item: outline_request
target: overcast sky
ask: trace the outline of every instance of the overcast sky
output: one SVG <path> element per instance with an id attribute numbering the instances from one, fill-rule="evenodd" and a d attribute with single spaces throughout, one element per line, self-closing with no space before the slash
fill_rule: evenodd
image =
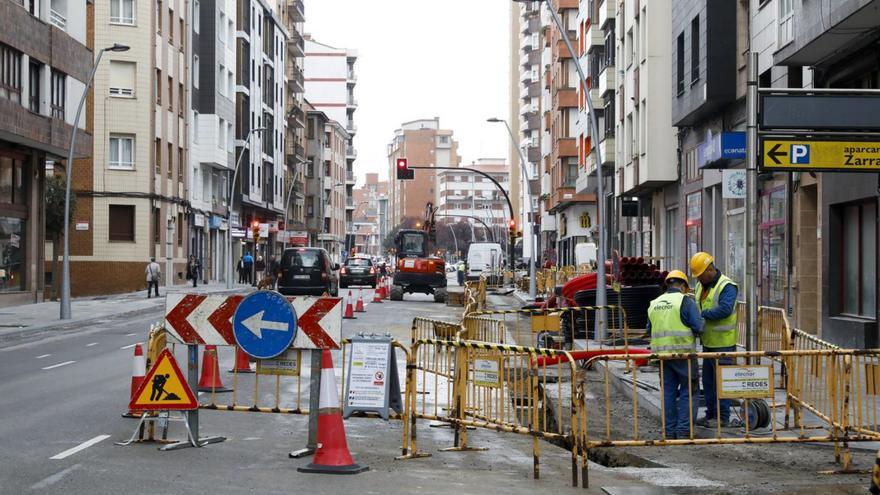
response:
<path id="1" fill-rule="evenodd" d="M 387 178 L 386 146 L 401 123 L 417 119 L 439 117 L 441 127 L 454 130 L 463 166 L 480 157 L 507 158 L 509 137 L 502 124 L 488 124 L 487 117 L 507 118 L 508 93 L 509 0 L 305 0 L 305 31 L 318 41 L 332 46 L 357 49 L 355 97 L 359 106 L 355 113 L 357 158 L 354 169 L 361 186 L 365 172 L 380 172 L 380 178 Z"/>

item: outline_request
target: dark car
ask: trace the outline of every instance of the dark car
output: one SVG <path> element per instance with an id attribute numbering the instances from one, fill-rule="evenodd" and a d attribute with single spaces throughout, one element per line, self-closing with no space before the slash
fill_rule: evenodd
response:
<path id="1" fill-rule="evenodd" d="M 339 265 L 332 262 L 326 250 L 320 248 L 302 247 L 284 249 L 278 268 L 280 275 L 278 285 L 278 291 L 285 295 L 321 295 L 326 292 L 332 296 L 338 296 L 339 281 L 334 271 L 339 270 Z"/>
<path id="2" fill-rule="evenodd" d="M 377 269 L 373 264 L 371 260 L 367 258 L 349 258 L 341 268 L 339 278 L 339 283 L 342 288 L 346 288 L 350 285 L 368 285 L 375 288 L 377 284 Z"/>

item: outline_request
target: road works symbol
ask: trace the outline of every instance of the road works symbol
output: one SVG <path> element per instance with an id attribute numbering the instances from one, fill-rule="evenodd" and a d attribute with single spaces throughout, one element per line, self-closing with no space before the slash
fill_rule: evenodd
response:
<path id="1" fill-rule="evenodd" d="M 165 349 L 159 356 L 155 364 L 150 370 L 134 395 L 129 406 L 130 410 L 192 410 L 198 408 L 198 403 L 193 393 L 187 384 L 173 356 L 169 350 Z"/>
<path id="2" fill-rule="evenodd" d="M 258 291 L 247 296 L 239 304 L 233 316 L 233 332 L 236 342 L 248 355 L 260 359 L 269 359 L 277 356 L 289 348 L 296 335 L 297 327 L 297 315 L 290 302 L 284 297 L 274 291 Z"/>

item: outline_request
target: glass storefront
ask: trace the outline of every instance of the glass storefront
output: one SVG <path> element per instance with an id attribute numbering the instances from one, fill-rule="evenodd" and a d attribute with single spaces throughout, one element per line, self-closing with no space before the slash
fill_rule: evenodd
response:
<path id="1" fill-rule="evenodd" d="M 785 191 L 783 186 L 764 193 L 761 199 L 761 216 L 759 228 L 760 264 L 760 304 L 778 307 L 784 307 L 785 263 Z"/>
<path id="2" fill-rule="evenodd" d="M 0 217 L 0 292 L 25 291 L 25 223 L 23 219 L 8 217 Z"/>
<path id="3" fill-rule="evenodd" d="M 741 199 L 727 199 L 727 253 L 725 270 L 727 275 L 738 284 L 743 285 L 745 278 L 745 210 L 744 205 L 745 201 Z M 745 291 L 741 290 L 738 292 L 739 300 L 744 300 L 745 295 Z"/>

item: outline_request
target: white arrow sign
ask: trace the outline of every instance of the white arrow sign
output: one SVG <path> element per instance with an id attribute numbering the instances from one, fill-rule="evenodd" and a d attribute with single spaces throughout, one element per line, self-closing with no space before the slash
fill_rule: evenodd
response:
<path id="1" fill-rule="evenodd" d="M 264 311 L 260 311 L 242 321 L 242 325 L 255 335 L 258 339 L 262 339 L 262 330 L 287 331 L 290 326 L 284 322 L 271 321 L 263 320 Z"/>

